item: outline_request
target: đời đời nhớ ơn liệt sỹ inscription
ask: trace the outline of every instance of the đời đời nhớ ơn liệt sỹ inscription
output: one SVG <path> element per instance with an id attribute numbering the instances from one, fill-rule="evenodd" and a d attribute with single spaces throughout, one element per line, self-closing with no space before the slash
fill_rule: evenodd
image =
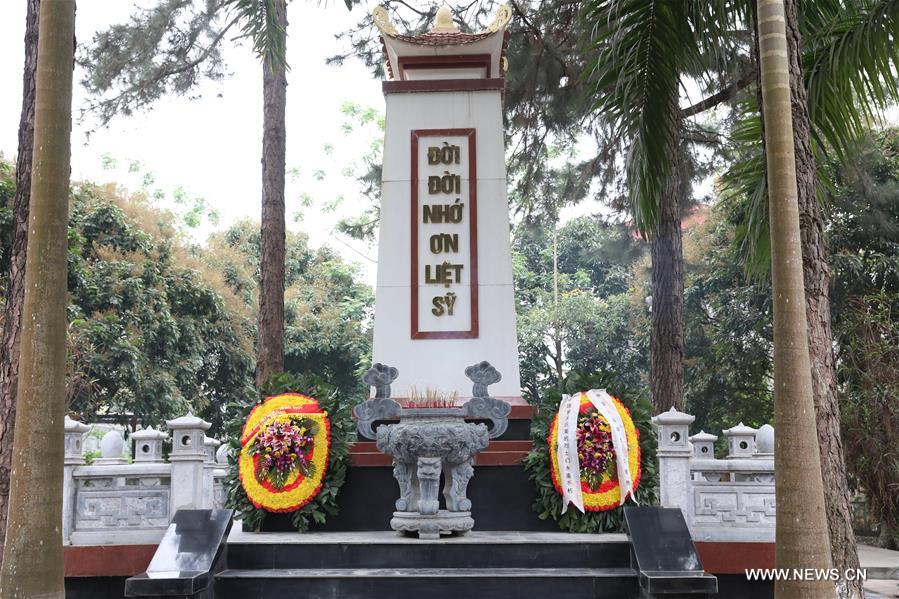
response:
<path id="1" fill-rule="evenodd" d="M 477 338 L 479 333 L 478 304 L 478 283 L 476 133 L 474 129 L 425 130 L 412 131 L 411 234 L 411 335 L 413 339 L 443 338 Z"/>

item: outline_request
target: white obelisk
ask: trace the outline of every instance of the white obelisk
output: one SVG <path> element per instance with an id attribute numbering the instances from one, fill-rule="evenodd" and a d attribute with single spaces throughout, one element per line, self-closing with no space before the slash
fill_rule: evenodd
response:
<path id="1" fill-rule="evenodd" d="M 392 392 L 395 398 L 409 397 L 410 387 L 469 397 L 472 385 L 463 372 L 466 366 L 485 360 L 496 366 L 504 378 L 489 389 L 494 397 L 518 398 L 521 394 L 513 287 L 502 114 L 505 63 L 506 27 L 512 14 L 504 5 L 487 31 L 473 34 L 460 33 L 446 7 L 439 10 L 433 30 L 418 36 L 401 35 L 391 24 L 383 7 L 374 10 L 375 23 L 381 31 L 389 80 L 383 83 L 386 102 L 386 118 L 373 356 L 374 361 L 397 367 L 400 374 Z"/>

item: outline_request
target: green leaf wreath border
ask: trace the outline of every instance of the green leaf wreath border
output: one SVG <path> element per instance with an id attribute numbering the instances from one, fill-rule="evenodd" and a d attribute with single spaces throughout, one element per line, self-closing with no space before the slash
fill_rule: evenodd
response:
<path id="1" fill-rule="evenodd" d="M 552 481 L 548 437 L 550 425 L 557 412 L 562 393 L 573 394 L 585 390 L 605 388 L 616 396 L 630 411 L 633 421 L 639 432 L 642 477 L 634 499 L 641 505 L 657 505 L 659 500 L 657 462 L 656 457 L 657 441 L 656 432 L 651 422 L 653 408 L 645 391 L 622 387 L 611 374 L 571 372 L 563 381 L 560 387 L 546 391 L 540 399 L 535 402 L 537 409 L 531 428 L 533 448 L 521 463 L 536 487 L 536 497 L 533 508 L 541 520 L 554 520 L 561 530 L 578 533 L 622 532 L 623 528 L 622 508 L 618 507 L 607 511 L 582 513 L 572 506 L 562 515 L 562 497 L 556 490 Z M 635 505 L 630 498 L 625 505 Z"/>

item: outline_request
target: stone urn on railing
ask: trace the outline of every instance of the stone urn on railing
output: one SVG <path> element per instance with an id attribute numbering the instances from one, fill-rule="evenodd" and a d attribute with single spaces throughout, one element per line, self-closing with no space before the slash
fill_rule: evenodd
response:
<path id="1" fill-rule="evenodd" d="M 467 497 L 467 486 L 474 473 L 474 456 L 488 446 L 489 439 L 498 437 L 506 430 L 511 407 L 507 402 L 490 397 L 486 387 L 501 380 L 501 374 L 486 361 L 466 368 L 465 374 L 473 383 L 472 398 L 461 406 L 402 406 L 391 398 L 390 386 L 398 376 L 398 369 L 376 363 L 365 375 L 364 382 L 377 389 L 374 397 L 356 406 L 354 410 L 359 434 L 375 439 L 378 450 L 393 457 L 393 474 L 398 483 L 400 494 L 391 523 L 392 528 L 401 533 L 417 532 L 421 539 L 436 539 L 442 534 L 463 534 L 472 529 L 471 502 Z M 440 473 L 446 478 L 443 493 L 447 510 L 439 510 Z M 375 422 L 400 420 L 394 424 L 382 424 L 373 429 Z M 468 420 L 480 420 L 492 423 L 490 427 L 483 423 L 475 423 Z"/>

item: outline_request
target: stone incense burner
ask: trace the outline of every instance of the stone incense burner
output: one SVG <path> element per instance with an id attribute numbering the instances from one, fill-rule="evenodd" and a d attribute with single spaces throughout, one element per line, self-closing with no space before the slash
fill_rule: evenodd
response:
<path id="1" fill-rule="evenodd" d="M 501 380 L 501 374 L 486 361 L 466 368 L 465 374 L 474 383 L 471 399 L 460 407 L 403 407 L 390 397 L 390 386 L 399 374 L 396 368 L 376 363 L 365 375 L 364 382 L 376 388 L 376 396 L 356 406 L 354 410 L 359 434 L 374 439 L 379 450 L 393 457 L 393 474 L 399 485 L 399 496 L 391 523 L 393 529 L 402 533 L 416 532 L 421 539 L 436 539 L 442 534 L 463 534 L 472 529 L 471 502 L 466 496 L 468 484 L 474 473 L 474 456 L 487 447 L 490 438 L 495 438 L 505 433 L 511 408 L 508 403 L 488 396 L 487 386 Z M 439 489 L 441 472 L 445 478 L 443 493 L 447 510 L 439 510 Z M 382 424 L 372 427 L 378 422 L 400 420 L 395 424 Z M 476 423 L 467 420 L 480 420 L 492 423 L 492 428 L 482 422 Z"/>

